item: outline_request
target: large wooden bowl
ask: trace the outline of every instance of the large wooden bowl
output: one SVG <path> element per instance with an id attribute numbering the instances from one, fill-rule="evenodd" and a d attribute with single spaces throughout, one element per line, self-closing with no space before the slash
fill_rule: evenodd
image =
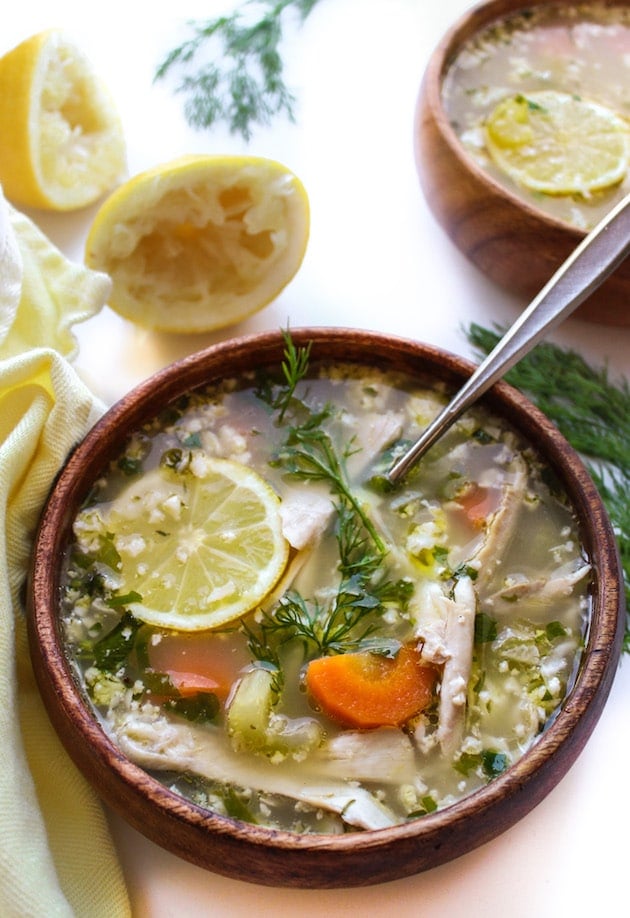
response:
<path id="1" fill-rule="evenodd" d="M 535 444 L 566 490 L 580 520 L 583 543 L 593 563 L 592 621 L 578 677 L 559 715 L 528 753 L 488 786 L 449 808 L 395 828 L 336 836 L 301 836 L 254 826 L 212 813 L 181 798 L 124 757 L 96 722 L 64 656 L 59 621 L 61 559 L 71 536 L 71 523 L 81 502 L 110 459 L 119 453 L 128 434 L 153 416 L 170 401 L 195 388 L 255 366 L 279 366 L 285 345 L 279 331 L 236 339 L 210 347 L 163 370 L 128 394 L 101 419 L 69 458 L 49 496 L 36 539 L 29 586 L 29 634 L 34 669 L 48 713 L 71 758 L 107 804 L 152 841 L 201 867 L 246 881 L 275 886 L 342 887 L 366 885 L 401 878 L 451 860 L 500 834 L 537 805 L 566 773 L 590 736 L 607 698 L 617 666 L 624 626 L 620 569 L 614 537 L 601 500 L 580 459 L 555 428 L 528 400 L 504 383 L 494 386 L 484 402 Z M 312 358 L 348 360 L 411 372 L 420 380 L 440 380 L 458 388 L 473 369 L 468 362 L 433 347 L 369 332 L 315 328 L 292 331 L 296 345 L 312 342 Z"/>
<path id="2" fill-rule="evenodd" d="M 464 43 L 491 23 L 517 11 L 550 4 L 550 0 L 489 0 L 473 7 L 449 29 L 433 53 L 424 74 L 417 102 L 414 131 L 416 162 L 422 189 L 431 210 L 454 243 L 484 274 L 503 287 L 530 298 L 538 292 L 584 237 L 585 233 L 547 215 L 502 186 L 485 172 L 466 151 L 449 121 L 442 103 L 442 83 L 449 65 Z M 603 324 L 630 326 L 630 259 L 575 311 L 578 318 Z M 606 0 L 606 6 L 629 6 L 628 0 Z"/>

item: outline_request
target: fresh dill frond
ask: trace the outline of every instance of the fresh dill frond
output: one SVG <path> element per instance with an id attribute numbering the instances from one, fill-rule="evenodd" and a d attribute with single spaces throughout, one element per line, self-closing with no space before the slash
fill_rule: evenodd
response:
<path id="1" fill-rule="evenodd" d="M 308 384 L 298 391 L 298 385 L 308 373 L 310 349 L 296 348 L 287 330 L 285 337 L 283 384 L 261 382 L 257 395 L 278 412 L 277 423 L 285 425 L 286 434 L 271 463 L 285 475 L 306 482 L 322 482 L 328 486 L 335 509 L 335 531 L 339 557 L 337 568 L 341 579 L 334 595 L 326 603 L 306 599 L 296 590 L 288 590 L 270 610 L 263 611 L 256 622 L 243 623 L 252 654 L 264 664 L 280 668 L 283 647 L 290 642 L 302 642 L 304 656 L 348 652 L 368 648 L 374 653 L 394 654 L 399 648 L 398 642 L 380 638 L 376 633 L 379 619 L 390 606 L 405 611 L 414 588 L 410 580 L 391 580 L 386 562 L 388 548 L 346 475 L 345 461 L 355 448 L 352 442 L 338 450 L 329 431 L 341 413 L 331 403 L 319 404 L 313 395 L 309 399 Z"/>
<path id="2" fill-rule="evenodd" d="M 613 383 L 606 368 L 594 369 L 576 352 L 548 342 L 541 342 L 505 375 L 506 380 L 529 397 L 558 428 L 568 441 L 581 455 L 598 489 L 611 521 L 619 548 L 624 579 L 627 613 L 624 652 L 630 653 L 630 389 L 627 380 L 623 378 Z M 473 323 L 465 330 L 468 339 L 482 357 L 490 353 L 502 336 L 504 330 L 497 328 L 491 330 Z"/>
<path id="3" fill-rule="evenodd" d="M 321 426 L 319 418 L 309 418 L 305 423 L 291 428 L 286 441 L 277 454 L 277 460 L 287 474 L 302 480 L 322 481 L 328 484 L 332 493 L 355 514 L 370 537 L 378 552 L 383 556 L 387 550 L 377 530 L 348 483 L 341 460 L 336 451 L 329 435 Z M 333 406 L 329 406 L 326 413 L 330 414 Z"/>
<path id="4" fill-rule="evenodd" d="M 282 114 L 294 121 L 295 97 L 284 81 L 281 46 L 285 30 L 284 12 L 291 6 L 297 13 L 302 24 L 319 0 L 245 0 L 231 14 L 204 21 L 193 20 L 188 23 L 193 35 L 168 52 L 156 69 L 154 80 L 162 79 L 176 71 L 181 75 L 175 91 L 185 95 L 184 113 L 189 124 L 195 129 L 206 129 L 221 121 L 226 121 L 232 134 L 239 134 L 248 142 L 251 138 L 253 124 L 268 125 L 275 116 Z"/>
<path id="5" fill-rule="evenodd" d="M 285 386 L 279 390 L 272 404 L 279 413 L 278 422 L 282 424 L 286 412 L 293 398 L 297 385 L 307 374 L 309 366 L 311 346 L 310 341 L 306 347 L 296 348 L 288 329 L 282 332 L 285 345 L 284 358 L 282 365 L 282 370 L 285 381 Z"/>

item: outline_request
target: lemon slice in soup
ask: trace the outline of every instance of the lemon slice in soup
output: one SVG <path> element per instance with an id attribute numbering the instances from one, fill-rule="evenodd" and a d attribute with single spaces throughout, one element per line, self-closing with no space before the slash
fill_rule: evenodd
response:
<path id="1" fill-rule="evenodd" d="M 286 564 L 289 545 L 283 537 L 278 495 L 258 473 L 240 463 L 201 455 L 192 461 L 193 469 L 182 474 L 161 466 L 134 481 L 104 511 L 103 525 L 112 538 L 120 559 L 118 595 L 128 598 L 127 606 L 135 617 L 153 625 L 187 631 L 213 628 L 239 617 L 259 604 L 276 583 Z"/>
<path id="2" fill-rule="evenodd" d="M 486 147 L 494 163 L 517 183 L 531 190 L 553 195 L 588 194 L 620 182 L 627 172 L 630 158 L 630 125 L 613 111 L 599 104 L 565 93 L 548 90 L 511 97 L 500 102 L 488 118 L 485 127 Z"/>

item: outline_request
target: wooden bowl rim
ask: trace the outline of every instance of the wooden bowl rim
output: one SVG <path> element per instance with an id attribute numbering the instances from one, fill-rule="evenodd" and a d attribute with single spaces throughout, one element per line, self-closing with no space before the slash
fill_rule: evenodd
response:
<path id="1" fill-rule="evenodd" d="M 572 765 L 595 726 L 609 692 L 620 653 L 625 621 L 620 587 L 621 575 L 614 535 L 603 504 L 579 456 L 544 415 L 520 393 L 501 381 L 482 400 L 524 433 L 535 430 L 545 458 L 556 471 L 585 526 L 586 547 L 594 563 L 594 612 L 579 674 L 556 719 L 531 748 L 507 772 L 452 806 L 402 826 L 339 836 L 302 836 L 253 826 L 214 814 L 182 799 L 127 759 L 105 734 L 79 692 L 61 647 L 56 623 L 60 555 L 67 541 L 69 522 L 98 469 L 120 448 L 126 434 L 154 415 L 160 405 L 225 373 L 231 360 L 244 365 L 255 353 L 258 366 L 282 355 L 283 340 L 280 332 L 264 332 L 224 341 L 168 366 L 135 388 L 112 407 L 75 448 L 57 478 L 43 512 L 35 542 L 28 591 L 29 640 L 36 678 L 53 723 L 78 767 L 89 770 L 100 765 L 117 788 L 96 787 L 108 804 L 117 810 L 117 791 L 127 788 L 140 807 L 147 805 L 198 832 L 198 838 L 232 839 L 269 852 L 315 853 L 322 850 L 359 855 L 376 849 L 386 851 L 406 840 L 430 846 L 429 862 L 418 868 L 392 863 L 385 877 L 373 873 L 356 883 L 362 885 L 406 875 L 451 859 L 441 841 L 455 838 L 464 826 L 479 826 L 460 850 L 454 842 L 455 857 L 491 839 L 522 817 L 546 795 Z M 434 372 L 451 384 L 460 384 L 474 368 L 472 363 L 439 348 L 400 337 L 349 328 L 307 327 L 290 331 L 297 345 L 312 342 L 313 358 L 355 359 L 360 352 L 367 366 L 375 362 Z M 316 873 L 303 882 L 285 883 L 280 875 L 270 879 L 270 885 L 353 885 L 347 874 L 337 879 L 320 875 Z M 253 882 L 268 882 L 255 873 L 247 875 L 218 862 L 208 869 Z M 499 809 L 506 814 L 500 827 L 482 828 L 483 816 Z M 142 819 L 122 809 L 120 814 L 141 831 L 145 831 Z M 177 849 L 177 853 L 207 868 L 204 859 Z M 169 841 L 154 833 L 148 837 L 170 849 Z"/>

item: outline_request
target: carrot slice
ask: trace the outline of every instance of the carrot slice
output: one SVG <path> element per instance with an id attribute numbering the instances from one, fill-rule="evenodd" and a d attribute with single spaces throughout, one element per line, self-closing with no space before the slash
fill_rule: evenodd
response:
<path id="1" fill-rule="evenodd" d="M 432 699 L 437 677 L 436 669 L 423 663 L 417 650 L 412 646 L 404 645 L 394 659 L 370 652 L 361 652 L 318 658 L 308 665 L 305 678 L 308 692 L 326 715 L 348 727 L 367 729 L 383 726 L 401 726 L 429 705 Z"/>
<path id="2" fill-rule="evenodd" d="M 167 674 L 180 695 L 187 697 L 203 692 L 216 694 L 220 699 L 225 700 L 234 682 L 249 659 L 243 642 L 238 635 L 220 635 L 205 633 L 191 635 L 175 632 L 162 635 L 160 640 L 149 647 L 149 659 L 152 670 Z"/>
<path id="3" fill-rule="evenodd" d="M 456 500 L 469 524 L 476 528 L 481 528 L 487 519 L 497 509 L 497 494 L 489 489 L 479 485 L 474 484 L 462 494 L 458 496 Z"/>

